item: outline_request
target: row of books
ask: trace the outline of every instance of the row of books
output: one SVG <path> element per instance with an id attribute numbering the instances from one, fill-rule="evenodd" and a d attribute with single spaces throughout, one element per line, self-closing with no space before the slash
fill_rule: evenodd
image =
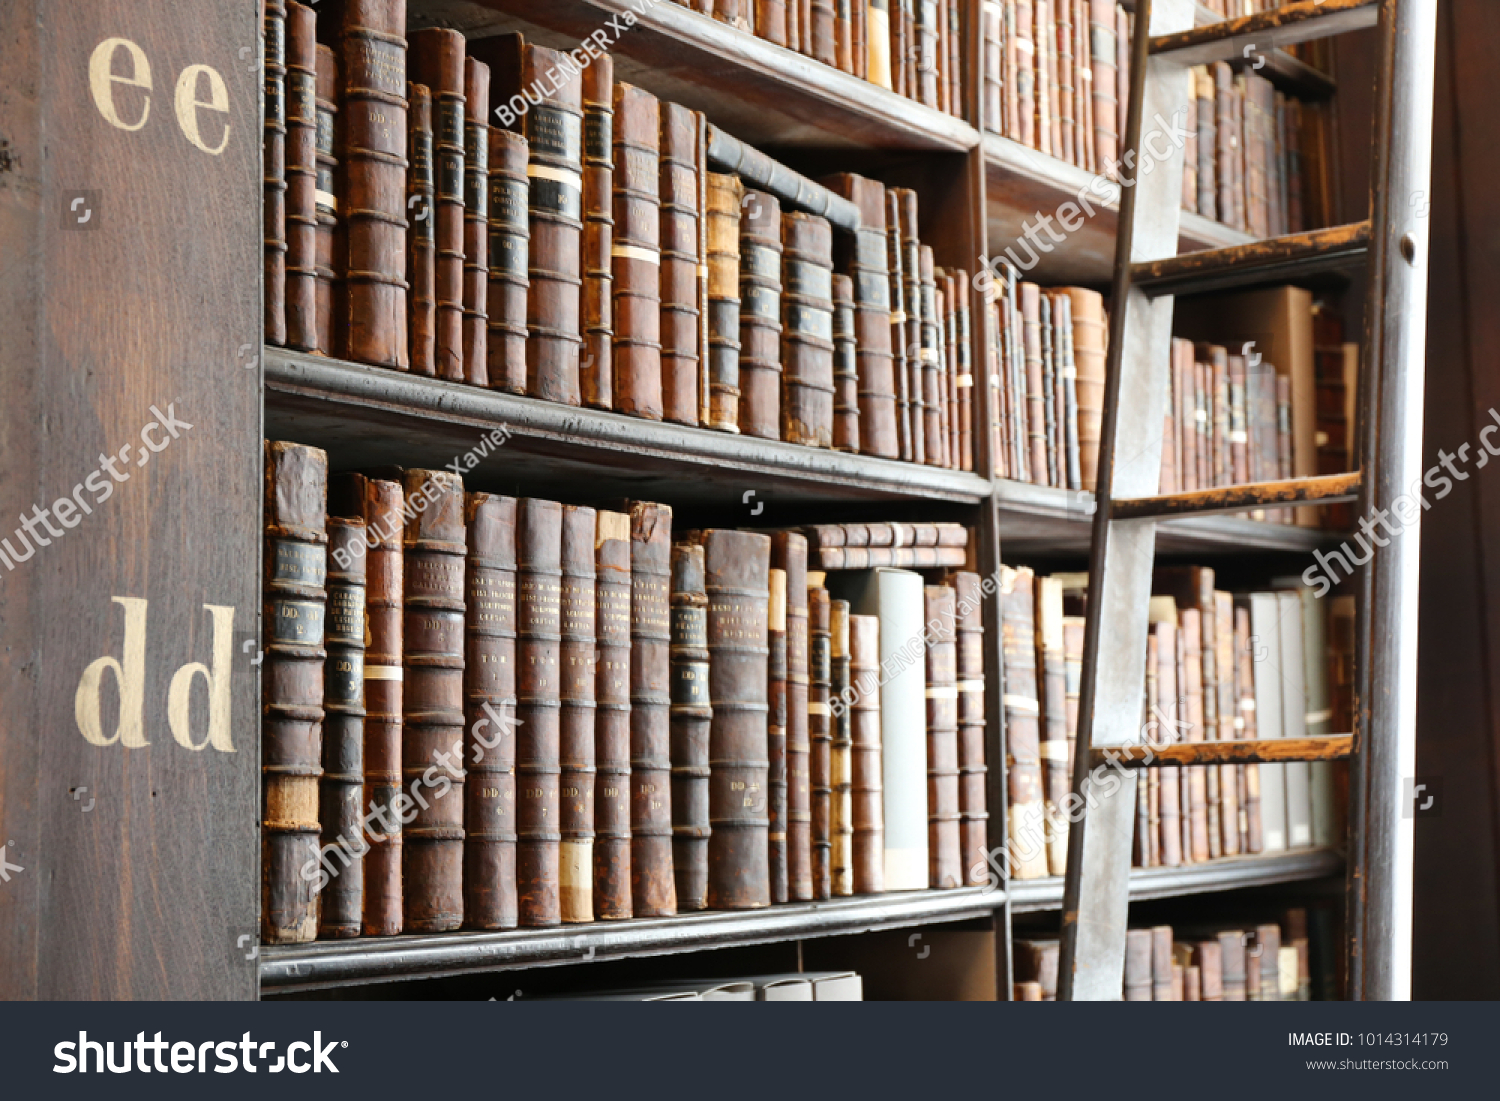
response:
<path id="1" fill-rule="evenodd" d="M 675 0 L 681 5 L 708 15 L 765 39 L 959 118 L 964 114 L 962 76 L 963 23 L 960 0 L 755 0 Z"/>
<path id="2" fill-rule="evenodd" d="M 1135 18 L 1114 0 L 991 0 L 983 5 L 986 129 L 1089 171 L 1116 178 L 1129 99 L 1129 36 Z M 1284 94 L 1253 70 L 1236 72 L 1228 63 L 1194 67 L 1186 121 L 1177 120 L 1186 150 L 1182 208 L 1261 238 L 1328 224 L 1322 176 L 1304 178 L 1303 161 L 1309 157 L 1319 172 L 1323 163 L 1324 108 Z"/>
<path id="3" fill-rule="evenodd" d="M 800 532 L 694 531 L 674 539 L 670 507 L 635 501 L 617 511 L 466 491 L 457 473 L 408 469 L 329 477 L 326 453 L 297 443 L 267 442 L 265 508 L 263 934 L 267 942 L 588 922 L 984 882 L 985 790 L 981 578 L 949 568 L 937 585 L 906 569 L 809 570 L 808 538 Z M 818 546 L 904 539 L 955 560 L 954 526 L 864 524 L 813 530 Z"/>
<path id="4" fill-rule="evenodd" d="M 771 193 L 747 188 L 739 175 L 709 171 L 710 128 L 702 115 L 615 80 L 607 53 L 584 64 L 512 34 L 473 40 L 441 27 L 407 31 L 400 0 L 348 0 L 341 21 L 320 18 L 309 5 L 271 0 L 266 6 L 266 341 L 271 344 L 572 405 L 957 469 L 974 470 L 968 275 L 940 267 L 919 237 L 917 193 L 846 174 L 828 180 L 829 192 L 795 176 L 795 182 L 860 208 L 860 231 L 835 235 L 829 219 L 785 209 Z M 741 147 L 767 180 L 791 174 L 768 158 Z M 487 125 L 493 106 L 508 128 Z"/>
<path id="5" fill-rule="evenodd" d="M 536 1000 L 639 1001 L 739 1001 L 796 1002 L 863 1001 L 863 978 L 854 971 L 831 971 L 760 975 L 728 979 L 662 979 L 643 985 L 550 997 Z"/>
<path id="6" fill-rule="evenodd" d="M 1212 568 L 1167 566 L 1154 572 L 1141 720 L 1143 740 L 1151 744 L 1327 735 L 1352 730 L 1353 597 L 1339 595 L 1324 603 L 1308 588 L 1235 595 L 1217 589 Z M 1084 641 L 1087 574 L 1036 576 L 1030 568 L 1003 569 L 1000 587 L 1008 764 L 1010 875 L 1020 879 L 1065 875 L 1069 820 L 1063 810 L 1072 786 Z M 1343 834 L 1336 762 L 1299 762 L 1150 768 L 1139 774 L 1134 852 L 1136 866 L 1177 866 L 1225 857 L 1336 845 Z"/>
<path id="7" fill-rule="evenodd" d="M 1126 1001 L 1297 1001 L 1338 999 L 1337 965 L 1332 913 L 1321 907 L 1310 912 L 1300 907 L 1287 910 L 1278 920 L 1244 925 L 1238 928 L 1196 927 L 1176 930 L 1168 924 L 1127 931 L 1122 999 Z M 1059 942 L 1051 938 L 1024 938 L 1014 942 L 1015 981 L 1014 996 L 1016 1001 L 1049 1001 L 1056 1000 Z"/>

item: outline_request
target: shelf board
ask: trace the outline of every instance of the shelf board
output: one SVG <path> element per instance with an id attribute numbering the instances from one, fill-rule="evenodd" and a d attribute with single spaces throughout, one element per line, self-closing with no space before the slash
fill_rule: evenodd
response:
<path id="1" fill-rule="evenodd" d="M 262 991 L 306 990 L 358 984 L 639 957 L 874 931 L 987 917 L 1004 904 L 1004 892 L 976 887 L 956 890 L 898 893 L 778 906 L 758 911 L 697 913 L 668 918 L 596 923 L 495 933 L 465 933 L 315 942 L 303 946 L 263 946 L 259 960 Z"/>
<path id="2" fill-rule="evenodd" d="M 1132 868 L 1130 874 L 1130 898 L 1132 902 L 1327 878 L 1344 872 L 1344 859 L 1339 852 L 1332 850 L 1306 850 L 1269 856 L 1232 857 L 1182 867 Z M 1061 909 L 1064 881 L 1061 876 L 1031 880 L 1013 880 L 1008 887 L 1012 913 L 1056 911 Z"/>
<path id="3" fill-rule="evenodd" d="M 973 505 L 989 496 L 989 483 L 978 475 L 584 409 L 327 358 L 265 347 L 265 437 L 313 444 L 327 449 L 335 471 L 394 464 L 440 469 L 462 458 L 490 430 L 504 425 L 512 435 L 467 471 L 475 488 L 559 494 L 569 500 L 583 491 L 596 498 L 621 497 L 710 505 L 738 504 L 744 491 L 755 490 L 762 500 L 813 502 L 933 501 Z"/>
<path id="4" fill-rule="evenodd" d="M 711 121 L 736 137 L 762 148 L 788 147 L 845 148 L 960 152 L 977 146 L 979 133 L 965 122 L 676 3 L 658 0 L 609 46 L 617 79 L 636 84 L 660 97 L 706 113 Z M 412 24 L 449 26 L 477 38 L 519 29 L 537 43 L 569 50 L 599 29 L 614 37 L 610 19 L 639 9 L 639 0 L 411 0 Z"/>
<path id="5" fill-rule="evenodd" d="M 1062 553 L 1084 555 L 1088 553 L 1094 509 L 1093 494 L 998 479 L 995 492 L 999 513 L 1002 554 L 1010 558 L 1016 554 Z M 1159 521 L 1155 532 L 1158 554 L 1233 555 L 1264 551 L 1305 554 L 1338 542 L 1342 535 L 1331 531 L 1222 515 L 1206 515 Z"/>
<path id="6" fill-rule="evenodd" d="M 1092 217 L 1081 211 L 1084 224 L 1057 245 L 1042 230 L 1034 235 L 1054 248 L 1037 263 L 1036 272 L 1048 281 L 1108 286 L 1112 278 L 1120 187 L 1112 181 L 1104 181 L 1101 188 L 1109 197 L 1103 198 L 1089 186 L 1095 174 L 992 133 L 985 133 L 982 142 L 986 165 L 987 239 L 990 257 L 1000 257 L 1009 246 L 1022 263 L 1031 260 L 1030 248 L 1015 245 L 1023 236 L 1022 224 L 1032 222 L 1038 212 L 1051 216 L 1083 191 L 1096 211 Z M 1183 212 L 1180 219 L 1179 253 L 1248 244 L 1254 237 L 1192 213 Z"/>

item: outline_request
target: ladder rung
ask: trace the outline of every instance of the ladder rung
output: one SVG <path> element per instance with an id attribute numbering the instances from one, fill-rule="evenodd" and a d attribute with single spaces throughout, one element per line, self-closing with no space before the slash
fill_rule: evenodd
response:
<path id="1" fill-rule="evenodd" d="M 1204 514 L 1309 504 L 1330 504 L 1357 499 L 1360 486 L 1360 473 L 1353 473 L 1230 486 L 1168 495 L 1114 500 L 1110 506 L 1110 519 L 1124 520 Z"/>
<path id="2" fill-rule="evenodd" d="M 1266 239 L 1239 246 L 1195 252 L 1160 260 L 1132 265 L 1132 284 L 1150 296 L 1187 293 L 1204 293 L 1271 280 L 1283 281 L 1322 272 L 1347 268 L 1361 261 L 1368 251 L 1370 222 L 1364 222 Z"/>
<path id="3" fill-rule="evenodd" d="M 1163 745 L 1127 745 L 1096 747 L 1091 751 L 1091 767 L 1105 766 L 1112 762 L 1120 768 L 1133 769 L 1168 766 L 1183 766 L 1240 763 L 1331 760 L 1347 757 L 1352 753 L 1353 734 L 1265 740 L 1182 742 Z"/>
<path id="4" fill-rule="evenodd" d="M 1301 0 L 1287 6 L 1151 39 L 1150 49 L 1153 54 L 1171 54 L 1174 61 L 1194 65 L 1218 61 L 1238 61 L 1273 48 L 1341 34 L 1374 26 L 1378 18 L 1381 0 Z"/>

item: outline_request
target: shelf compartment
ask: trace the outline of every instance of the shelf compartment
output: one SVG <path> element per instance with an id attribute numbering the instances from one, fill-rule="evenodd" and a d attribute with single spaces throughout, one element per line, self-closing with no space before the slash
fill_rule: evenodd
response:
<path id="1" fill-rule="evenodd" d="M 987 917 L 1004 904 L 1003 891 L 977 887 L 954 890 L 899 893 L 786 905 L 756 911 L 696 913 L 669 918 L 608 922 L 494 933 L 465 933 L 319 942 L 295 946 L 269 946 L 261 949 L 260 976 L 262 991 L 291 991 L 649 956 L 865 932 Z"/>

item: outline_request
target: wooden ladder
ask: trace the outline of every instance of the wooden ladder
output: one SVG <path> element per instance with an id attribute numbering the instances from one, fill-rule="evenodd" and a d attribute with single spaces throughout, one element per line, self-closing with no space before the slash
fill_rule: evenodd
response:
<path id="1" fill-rule="evenodd" d="M 1194 27 L 1194 0 L 1137 0 L 1122 195 L 1113 283 L 1104 419 L 1091 550 L 1089 596 L 1073 790 L 1084 800 L 1083 819 L 1070 827 L 1058 990 L 1059 999 L 1118 1000 L 1122 993 L 1137 777 L 1142 766 L 1351 758 L 1348 839 L 1349 996 L 1366 999 L 1410 998 L 1413 829 L 1402 782 L 1414 775 L 1419 532 L 1415 523 L 1375 552 L 1357 578 L 1356 717 L 1353 735 L 1273 741 L 1203 742 L 1130 750 L 1142 743 L 1141 717 L 1156 521 L 1161 518 L 1287 505 L 1357 501 L 1359 517 L 1387 510 L 1420 482 L 1426 314 L 1427 229 L 1437 0 L 1306 0 L 1244 18 Z M 1360 378 L 1361 472 L 1158 496 L 1174 295 L 1279 281 L 1362 261 L 1368 266 L 1368 299 Z M 1183 144 L 1169 141 L 1171 120 L 1184 118 L 1191 86 L 1189 67 L 1370 27 L 1379 27 L 1370 221 L 1177 257 Z M 1103 770 L 1117 770 L 1114 784 L 1099 783 Z M 1142 151 L 1143 127 L 1154 134 Z"/>

